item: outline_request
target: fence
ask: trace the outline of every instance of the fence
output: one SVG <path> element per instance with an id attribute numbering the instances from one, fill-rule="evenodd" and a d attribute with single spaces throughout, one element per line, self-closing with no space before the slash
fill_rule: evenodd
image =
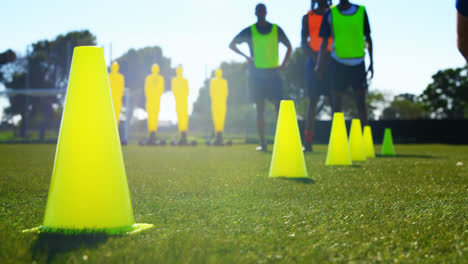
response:
<path id="1" fill-rule="evenodd" d="M 399 144 L 422 143 L 434 143 L 457 144 L 468 144 L 468 120 L 465 119 L 461 120 L 387 120 L 369 121 L 369 124 L 372 128 L 374 143 L 379 144 L 382 142 L 385 127 L 386 128 L 391 128 L 394 142 Z M 331 126 L 331 121 L 316 121 L 314 141 L 320 144 L 326 144 L 328 143 Z M 300 130 L 303 131 L 304 123 L 303 121 L 299 121 Z M 346 121 L 348 132 L 350 128 L 350 121 Z"/>

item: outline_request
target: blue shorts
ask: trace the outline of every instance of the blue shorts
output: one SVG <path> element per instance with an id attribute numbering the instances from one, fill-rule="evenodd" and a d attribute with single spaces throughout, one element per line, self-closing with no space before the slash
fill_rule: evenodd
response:
<path id="1" fill-rule="evenodd" d="M 328 69 L 324 74 L 322 81 L 318 78 L 315 72 L 315 67 L 316 65 L 312 59 L 308 58 L 305 63 L 305 83 L 306 87 L 305 94 L 311 99 L 315 99 L 323 95 L 328 96 L 330 92 L 330 72 Z"/>
<path id="2" fill-rule="evenodd" d="M 253 67 L 249 67 L 248 76 L 248 83 L 250 94 L 250 98 L 252 102 L 256 102 L 261 101 L 268 99 L 272 101 L 280 101 L 284 99 L 283 92 L 283 81 L 281 77 L 278 69 L 258 69 Z"/>
<path id="3" fill-rule="evenodd" d="M 332 91 L 343 92 L 351 86 L 353 91 L 367 90 L 368 86 L 366 76 L 367 75 L 364 62 L 358 65 L 354 66 L 350 66 L 340 63 L 333 59 L 332 59 L 330 64 L 329 71 L 331 76 L 330 87 Z"/>

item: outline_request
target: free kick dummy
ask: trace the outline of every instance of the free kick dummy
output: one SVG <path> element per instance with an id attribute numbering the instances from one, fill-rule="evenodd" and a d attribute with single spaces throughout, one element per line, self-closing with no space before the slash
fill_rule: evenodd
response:
<path id="1" fill-rule="evenodd" d="M 178 143 L 180 145 L 187 145 L 188 143 L 187 139 L 188 121 L 188 97 L 189 93 L 188 80 L 183 77 L 183 69 L 179 66 L 176 70 L 176 76 L 172 80 L 172 91 L 174 95 L 176 104 L 176 110 L 178 121 L 178 127 L 181 137 Z"/>
<path id="2" fill-rule="evenodd" d="M 148 116 L 147 121 L 147 125 L 149 137 L 145 144 L 148 145 L 156 145 L 156 135 L 158 128 L 158 120 L 160 108 L 160 99 L 164 91 L 164 78 L 159 74 L 160 68 L 158 64 L 153 64 L 152 69 L 151 68 L 152 73 L 146 77 L 145 82 L 146 109 L 146 111 Z M 164 145 L 165 142 L 161 141 L 160 144 Z"/>
<path id="3" fill-rule="evenodd" d="M 215 73 L 215 78 L 212 79 L 210 83 L 210 90 L 211 106 L 213 122 L 216 138 L 214 145 L 224 145 L 223 135 L 225 119 L 228 93 L 228 84 L 226 80 L 222 76 L 223 73 L 221 69 L 217 69 Z"/>
<path id="4" fill-rule="evenodd" d="M 109 73 L 109 81 L 111 89 L 111 92 L 114 109 L 116 122 L 117 122 L 117 126 L 119 123 L 119 118 L 121 111 L 122 103 L 122 99 L 124 94 L 125 80 L 123 75 L 119 73 L 119 65 L 117 62 L 113 62 L 111 66 L 111 73 Z"/>

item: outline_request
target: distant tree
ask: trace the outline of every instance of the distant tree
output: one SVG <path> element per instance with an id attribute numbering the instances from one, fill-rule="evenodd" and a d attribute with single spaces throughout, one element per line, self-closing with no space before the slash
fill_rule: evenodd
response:
<path id="1" fill-rule="evenodd" d="M 389 106 L 384 109 L 383 114 L 383 119 L 416 119 L 427 118 L 427 112 L 424 108 L 423 104 L 418 101 L 418 96 L 411 94 L 401 94 L 396 96 L 395 96 L 393 100 Z"/>
<path id="2" fill-rule="evenodd" d="M 441 70 L 432 76 L 433 82 L 425 89 L 420 97 L 420 99 L 424 107 L 429 113 L 431 118 L 441 119 L 445 118 L 452 119 L 468 118 L 468 83 L 467 68 L 461 68 Z"/>
<path id="3" fill-rule="evenodd" d="M 29 89 L 42 89 L 47 88 L 66 89 L 67 85 L 73 48 L 77 46 L 90 45 L 96 45 L 96 38 L 87 30 L 70 32 L 64 35 L 59 35 L 53 41 L 46 40 L 42 40 L 32 44 L 32 50 L 25 57 L 21 58 L 1 69 L 3 74 L 1 81 L 7 87 L 11 89 L 24 89 L 29 87 Z M 16 115 L 21 115 L 20 132 L 20 136 L 26 137 L 26 125 L 29 121 L 31 127 L 40 129 L 40 138 L 44 139 L 45 132 L 53 119 L 57 118 L 55 109 L 60 107 L 52 107 L 60 103 L 60 98 L 57 96 L 41 97 L 18 95 L 9 97 L 10 106 L 4 109 L 5 118 L 10 118 Z"/>

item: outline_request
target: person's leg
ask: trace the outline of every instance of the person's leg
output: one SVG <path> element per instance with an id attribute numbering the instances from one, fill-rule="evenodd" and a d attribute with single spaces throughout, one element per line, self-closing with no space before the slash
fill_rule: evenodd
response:
<path id="1" fill-rule="evenodd" d="M 306 151 L 312 151 L 312 146 L 316 113 L 316 109 L 319 98 L 322 91 L 320 90 L 323 88 L 315 73 L 315 63 L 312 59 L 308 58 L 305 64 L 305 83 L 306 87 L 305 92 L 308 99 L 308 104 L 307 108 L 305 124 L 304 129 L 304 140 L 303 144 Z"/>
<path id="2" fill-rule="evenodd" d="M 272 101 L 274 112 L 275 117 L 274 120 L 275 120 L 274 124 L 274 128 L 276 129 L 279 115 L 280 103 L 281 100 L 272 100 L 271 103 Z"/>
<path id="3" fill-rule="evenodd" d="M 367 125 L 367 121 L 368 117 L 367 114 L 366 97 L 367 91 L 366 89 L 360 89 L 362 90 L 358 90 L 354 91 L 356 104 L 358 111 L 359 118 L 363 127 Z"/>
<path id="4" fill-rule="evenodd" d="M 274 113 L 276 118 L 278 117 L 280 105 L 280 100 L 272 100 L 273 108 L 274 106 L 274 112 L 276 113 Z"/>
<path id="5" fill-rule="evenodd" d="M 304 142 L 305 151 L 312 151 L 312 146 L 314 133 L 316 114 L 316 109 L 319 97 L 312 97 L 314 98 L 309 98 L 307 111 L 305 129 L 304 134 L 305 144 Z"/>
<path id="6" fill-rule="evenodd" d="M 314 131 L 315 122 L 316 114 L 316 109 L 319 98 L 320 97 L 315 97 L 313 98 L 309 98 L 308 103 L 307 113 L 306 124 L 306 129 L 310 131 Z"/>
<path id="7" fill-rule="evenodd" d="M 249 89 L 251 102 L 255 102 L 257 114 L 256 120 L 257 124 L 257 130 L 259 138 L 259 146 L 255 148 L 258 151 L 266 151 L 266 146 L 264 136 L 264 114 L 265 102 L 264 91 L 263 86 L 264 86 L 263 82 L 259 77 L 259 73 L 257 69 L 250 67 L 248 73 L 248 87 Z"/>
<path id="8" fill-rule="evenodd" d="M 257 128 L 260 141 L 260 145 L 263 146 L 265 145 L 264 132 L 264 116 L 265 100 L 257 100 L 256 104 L 257 116 Z"/>
<path id="9" fill-rule="evenodd" d="M 356 104 L 360 121 L 361 121 L 362 126 L 368 125 L 367 124 L 368 117 L 366 101 L 367 89 L 368 86 L 367 83 L 365 66 L 364 62 L 357 66 L 352 67 L 350 70 L 352 81 L 351 86 L 352 84 Z"/>
<path id="10" fill-rule="evenodd" d="M 333 113 L 338 112 L 342 112 L 342 103 L 343 91 L 334 90 L 332 93 L 332 100 L 333 104 L 332 107 Z"/>
<path id="11" fill-rule="evenodd" d="M 278 120 L 279 113 L 281 101 L 284 99 L 283 85 L 283 81 L 278 71 L 270 71 L 265 73 L 263 81 L 264 86 L 262 92 L 264 98 L 269 100 L 273 105 L 273 109 L 275 117 L 274 120 L 275 120 L 274 127 L 276 128 Z"/>
<path id="12" fill-rule="evenodd" d="M 343 65 L 333 59 L 332 59 L 330 63 L 329 71 L 330 71 L 329 76 L 330 80 L 329 80 L 331 100 L 332 111 L 333 113 L 338 112 L 342 112 L 342 99 L 346 86 L 347 81 L 343 69 Z"/>

